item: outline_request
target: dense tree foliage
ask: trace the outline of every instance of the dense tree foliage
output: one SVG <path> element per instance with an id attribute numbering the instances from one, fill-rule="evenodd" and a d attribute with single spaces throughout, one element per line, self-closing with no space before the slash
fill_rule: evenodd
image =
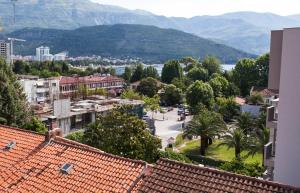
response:
<path id="1" fill-rule="evenodd" d="M 24 129 L 33 131 L 43 134 L 45 134 L 47 131 L 48 130 L 44 124 L 45 123 L 43 123 L 37 118 L 33 117 L 30 122 L 26 123 L 23 127 Z"/>
<path id="2" fill-rule="evenodd" d="M 17 74 L 30 75 L 35 75 L 44 78 L 62 76 L 67 76 L 71 75 L 76 74 L 80 76 L 84 76 L 91 75 L 96 73 L 105 74 L 109 74 L 114 75 L 116 70 L 112 68 L 100 67 L 96 69 L 89 67 L 84 70 L 83 70 L 69 66 L 70 65 L 63 61 L 58 61 L 32 62 L 16 61 L 14 65 L 13 71 Z"/>
<path id="3" fill-rule="evenodd" d="M 146 78 L 150 77 L 155 79 L 159 79 L 159 75 L 157 70 L 156 68 L 152 66 L 147 66 L 149 67 L 144 68 L 143 75 L 144 78 Z"/>
<path id="4" fill-rule="evenodd" d="M 181 89 L 176 87 L 176 86 L 171 84 L 166 86 L 165 85 L 164 92 L 161 97 L 164 104 L 171 106 L 170 105 L 180 104 L 182 102 L 183 94 Z"/>
<path id="5" fill-rule="evenodd" d="M 215 73 L 221 73 L 221 63 L 219 59 L 213 56 L 207 56 L 202 63 L 202 66 L 206 69 L 208 70 L 209 75 L 211 75 Z"/>
<path id="6" fill-rule="evenodd" d="M 150 97 L 152 97 L 157 94 L 157 93 L 159 89 L 158 85 L 156 84 L 158 84 L 156 79 L 149 77 L 141 80 L 139 86 L 138 84 L 137 90 L 140 94 Z"/>
<path id="7" fill-rule="evenodd" d="M 98 117 L 96 123 L 90 125 L 88 129 L 84 133 L 83 142 L 89 145 L 100 149 L 103 151 L 117 155 L 133 159 L 140 159 L 152 163 L 158 159 L 160 155 L 159 149 L 161 148 L 161 141 L 156 137 L 150 134 L 150 132 L 146 130 L 146 126 L 144 122 L 137 117 L 127 113 L 116 110 L 114 110 L 103 116 Z"/>
<path id="8" fill-rule="evenodd" d="M 266 87 L 268 86 L 268 82 L 269 64 L 269 53 L 268 53 L 261 56 L 256 59 L 255 64 L 256 72 L 258 73 L 258 77 L 257 81 L 256 86 Z"/>
<path id="9" fill-rule="evenodd" d="M 130 89 L 126 89 L 128 90 L 123 91 L 121 95 L 121 98 L 124 99 L 139 100 L 143 99 L 142 98 L 142 96 Z"/>
<path id="10" fill-rule="evenodd" d="M 240 108 L 238 104 L 236 103 L 234 98 L 232 97 L 228 98 L 218 98 L 216 99 L 217 109 L 219 113 L 223 116 L 224 121 L 229 122 L 227 121 L 231 121 L 239 115 Z"/>
<path id="11" fill-rule="evenodd" d="M 0 59 L 0 118 L 2 123 L 9 125 L 18 126 L 22 127 L 23 126 L 31 121 L 31 114 L 30 109 L 26 101 L 26 97 L 23 93 L 23 90 L 17 81 L 16 77 L 12 70 L 10 66 L 5 63 L 4 60 Z"/>
<path id="12" fill-rule="evenodd" d="M 183 75 L 183 71 L 180 65 L 179 61 L 175 60 L 171 60 L 167 62 L 166 62 L 163 67 L 162 72 L 161 78 L 164 83 L 171 83 L 174 78 L 182 79 Z"/>
<path id="13" fill-rule="evenodd" d="M 131 79 L 131 82 L 134 82 L 139 81 L 144 77 L 143 72 L 144 72 L 144 68 L 142 64 L 138 64 L 134 69 Z"/>
<path id="14" fill-rule="evenodd" d="M 258 78 L 256 71 L 255 64 L 255 60 L 253 59 L 241 59 L 236 65 L 234 70 L 233 71 L 233 80 L 235 84 L 239 87 L 242 96 L 246 96 L 249 95 L 250 90 L 252 86 L 256 85 L 256 82 Z"/>
<path id="15" fill-rule="evenodd" d="M 122 77 L 126 82 L 127 83 L 129 83 L 131 79 L 132 75 L 132 69 L 130 67 L 126 66 L 123 74 Z"/>
<path id="16" fill-rule="evenodd" d="M 186 92 L 186 99 L 187 103 L 191 108 L 192 112 L 194 108 L 201 104 L 205 105 L 205 107 L 209 109 L 212 108 L 214 101 L 214 95 L 212 87 L 207 83 L 205 83 L 201 81 L 197 81 L 190 85 Z"/>
<path id="17" fill-rule="evenodd" d="M 212 88 L 214 92 L 214 96 L 217 97 L 224 96 L 226 95 L 228 91 L 226 90 L 228 90 L 229 82 L 228 83 L 227 79 L 220 75 L 217 75 L 215 76 L 211 79 L 210 79 L 209 83 Z"/>
<path id="18" fill-rule="evenodd" d="M 265 168 L 263 167 L 258 163 L 247 164 L 242 161 L 243 160 L 237 159 L 232 160 L 234 161 L 224 163 L 224 164 L 220 166 L 220 169 L 239 174 L 255 177 L 261 177 L 261 175 L 265 170 Z"/>
<path id="19" fill-rule="evenodd" d="M 199 67 L 194 67 L 188 71 L 187 76 L 189 78 L 193 81 L 199 80 L 203 81 L 207 81 L 208 77 L 208 72 L 205 68 Z"/>

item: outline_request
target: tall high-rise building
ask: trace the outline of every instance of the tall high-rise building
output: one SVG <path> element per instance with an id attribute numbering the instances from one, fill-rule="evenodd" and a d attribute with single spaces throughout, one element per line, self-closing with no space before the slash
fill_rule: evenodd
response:
<path id="1" fill-rule="evenodd" d="M 300 186 L 300 121 L 300 104 L 299 100 L 300 92 L 300 86 L 298 85 L 300 82 L 300 56 L 299 52 L 300 48 L 300 28 L 289 28 L 284 30 L 272 31 L 271 36 L 271 46 L 269 72 L 269 83 L 268 87 L 271 89 L 279 89 L 279 98 L 273 101 L 273 106 L 269 107 L 267 113 L 267 125 L 270 129 L 270 142 L 265 147 L 264 160 L 269 172 L 269 176 L 275 181 L 296 186 Z"/>
<path id="2" fill-rule="evenodd" d="M 41 62 L 44 61 L 49 61 L 53 60 L 53 55 L 50 54 L 50 49 L 51 48 L 42 46 L 37 48 L 36 49 L 36 60 Z"/>
<path id="3" fill-rule="evenodd" d="M 9 43 L 4 40 L 0 40 L 0 57 L 4 58 L 7 64 L 10 64 L 11 62 L 10 47 L 10 43 Z"/>

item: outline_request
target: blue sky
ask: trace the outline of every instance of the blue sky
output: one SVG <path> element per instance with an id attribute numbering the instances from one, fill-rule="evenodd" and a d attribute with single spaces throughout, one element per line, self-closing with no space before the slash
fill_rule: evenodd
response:
<path id="1" fill-rule="evenodd" d="M 287 15 L 300 13 L 300 0 L 91 0 L 97 2 L 104 4 L 117 5 L 130 9 L 141 9 L 146 10 L 159 15 L 171 16 L 190 17 L 200 15 L 217 15 L 229 12 L 242 11 L 268 12 L 272 12 L 281 15 Z"/>

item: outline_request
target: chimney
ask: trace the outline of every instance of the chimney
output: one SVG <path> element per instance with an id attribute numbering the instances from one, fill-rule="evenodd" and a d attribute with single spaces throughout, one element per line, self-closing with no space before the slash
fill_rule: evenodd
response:
<path id="1" fill-rule="evenodd" d="M 50 141 L 50 139 L 57 137 L 55 136 L 60 136 L 60 137 L 62 136 L 62 132 L 60 128 L 57 128 L 57 125 L 56 120 L 57 120 L 55 116 L 49 116 L 48 119 L 48 131 L 46 133 L 45 137 L 45 141 Z"/>

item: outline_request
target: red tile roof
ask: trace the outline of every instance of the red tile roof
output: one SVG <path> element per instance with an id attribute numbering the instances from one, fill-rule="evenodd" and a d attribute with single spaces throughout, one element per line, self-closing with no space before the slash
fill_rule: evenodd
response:
<path id="1" fill-rule="evenodd" d="M 1 151 L 0 162 L 1 166 L 0 181 L 0 192 L 33 192 L 37 193 L 41 192 L 85 192 L 125 192 L 135 187 L 147 166 L 145 162 L 141 161 L 132 160 L 105 153 L 97 149 L 59 137 L 54 138 L 48 142 L 44 142 L 44 136 L 39 135 L 32 133 L 11 128 L 0 127 L 0 144 L 3 148 L 10 139 L 15 139 L 18 145 L 10 151 L 4 152 L 4 159 Z M 73 166 L 69 174 L 63 174 L 60 169 L 64 163 L 71 163 Z M 39 147 L 39 151 L 31 152 Z M 15 161 L 10 164 L 11 159 Z"/>
<path id="2" fill-rule="evenodd" d="M 151 174 L 145 177 L 139 188 L 140 192 L 163 192 L 167 193 L 170 192 L 174 193 L 194 192 L 219 193 L 223 192 L 242 193 L 240 192 L 254 193 L 258 192 L 271 193 L 277 192 L 294 193 L 300 193 L 300 188 L 297 188 L 289 186 L 261 180 L 254 178 L 213 169 L 191 165 L 165 159 L 160 159 L 153 168 Z"/>
<path id="3" fill-rule="evenodd" d="M 32 132 L 0 125 L 0 192 L 6 193 L 35 192 L 33 193 L 68 192 L 84 193 L 93 192 L 214 192 L 277 192 L 296 193 L 300 192 L 300 188 L 296 188 L 227 172 L 191 165 L 181 163 L 164 159 L 160 159 L 154 167 L 150 166 L 142 161 L 132 160 L 112 155 L 91 147 L 59 137 L 55 137 L 48 141 L 45 141 L 45 136 Z M 67 174 L 60 171 L 61 167 L 68 162 L 73 166 Z M 5 146 L 12 141 L 16 141 L 16 146 L 9 150 L 5 150 Z"/>
<path id="4" fill-rule="evenodd" d="M 253 86 L 251 90 L 251 93 L 259 93 L 264 97 L 278 96 L 279 94 L 279 90 L 265 88 L 263 87 L 255 87 Z"/>
<path id="5" fill-rule="evenodd" d="M 71 84 L 79 84 L 83 83 L 87 84 L 91 83 L 108 82 L 122 81 L 124 80 L 120 78 L 115 76 L 107 76 L 91 75 L 93 76 L 77 77 L 64 77 L 64 76 L 60 78 L 60 85 Z"/>

